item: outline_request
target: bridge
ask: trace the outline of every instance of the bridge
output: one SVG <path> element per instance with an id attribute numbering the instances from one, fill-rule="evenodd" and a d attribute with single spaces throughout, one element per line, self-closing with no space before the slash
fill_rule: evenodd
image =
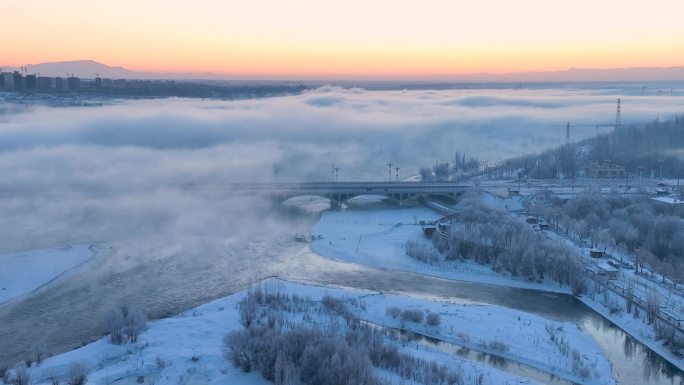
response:
<path id="1" fill-rule="evenodd" d="M 230 189 L 237 193 L 270 197 L 280 204 L 288 199 L 300 196 L 318 196 L 330 199 L 333 204 L 340 204 L 352 198 L 365 195 L 383 196 L 401 203 L 410 200 L 428 196 L 441 196 L 455 199 L 461 192 L 474 188 L 468 184 L 449 182 L 305 182 L 303 183 L 243 183 L 230 185 Z"/>

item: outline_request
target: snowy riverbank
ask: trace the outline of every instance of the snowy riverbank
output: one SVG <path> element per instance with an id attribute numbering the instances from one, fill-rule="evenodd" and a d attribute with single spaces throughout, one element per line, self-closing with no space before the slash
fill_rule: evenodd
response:
<path id="1" fill-rule="evenodd" d="M 82 244 L 80 245 L 72 245 L 56 248 L 52 248 L 0 255 L 0 299 L 0 306 L 48 285 L 57 279 L 66 275 L 93 258 L 99 251 L 99 246 L 95 245 Z"/>
<path id="2" fill-rule="evenodd" d="M 440 261 L 434 264 L 427 264 L 407 256 L 405 246 L 407 241 L 432 244 L 423 234 L 420 221 L 435 221 L 440 215 L 426 208 L 416 206 L 415 208 L 336 211 L 327 211 L 323 213 L 320 220 L 311 230 L 312 235 L 323 238 L 314 240 L 311 244 L 312 251 L 324 257 L 336 260 L 351 262 L 377 268 L 399 270 L 454 280 L 466 281 L 512 287 L 540 290 L 559 293 L 570 293 L 570 289 L 559 285 L 551 281 L 540 283 L 530 282 L 520 278 L 493 272 L 490 267 L 471 262 Z"/>
<path id="3" fill-rule="evenodd" d="M 559 293 L 571 294 L 570 288 L 560 286 L 554 282 L 534 283 L 506 274 L 492 271 L 490 267 L 471 262 L 441 261 L 434 264 L 428 264 L 406 256 L 405 245 L 407 241 L 431 244 L 424 236 L 420 224 L 420 220 L 433 221 L 441 216 L 425 208 L 414 208 L 396 209 L 388 208 L 372 210 L 329 211 L 324 212 L 320 220 L 312 229 L 312 233 L 323 237 L 312 242 L 311 249 L 320 255 L 332 259 L 356 263 L 378 268 L 399 270 L 454 280 L 530 289 Z M 675 355 L 657 339 L 652 327 L 624 312 L 612 314 L 608 307 L 602 303 L 585 296 L 578 299 L 681 370 L 684 370 L 684 361 Z M 515 204 L 510 202 L 510 198 L 504 199 L 488 194 L 483 194 L 482 201 L 493 207 L 515 209 Z"/>
<path id="4" fill-rule="evenodd" d="M 613 384 L 614 380 L 610 377 L 610 365 L 594 342 L 583 334 L 572 324 L 551 322 L 531 314 L 495 306 L 453 304 L 446 301 L 431 301 L 366 291 L 309 286 L 272 279 L 263 284 L 269 290 L 310 299 L 317 302 L 327 295 L 343 300 L 359 319 L 394 327 L 400 327 L 485 352 L 491 341 L 500 340 L 509 345 L 510 349 L 496 354 L 512 361 L 539 368 L 543 371 L 556 373 L 559 377 L 585 384 Z M 175 317 L 152 322 L 137 343 L 120 346 L 111 344 L 107 337 L 73 351 L 49 358 L 31 370 L 35 384 L 45 383 L 52 377 L 65 378 L 71 362 L 78 362 L 90 369 L 89 383 L 123 384 L 142 383 L 167 384 L 190 383 L 217 384 L 221 383 L 268 384 L 259 374 L 242 372 L 231 365 L 223 356 L 222 341 L 227 332 L 241 328 L 236 304 L 247 294 L 243 291 L 198 307 Z M 460 369 L 464 378 L 474 378 L 481 372 L 484 384 L 536 383 L 535 381 L 506 372 L 484 363 L 464 359 L 424 346 L 400 344 L 402 350 L 413 351 L 423 359 L 435 359 Z M 388 307 L 418 310 L 422 313 L 439 313 L 442 324 L 429 326 L 422 323 L 400 322 L 387 316 Z M 326 325 L 337 323 L 319 310 L 308 313 L 285 315 L 289 321 Z M 581 366 L 587 368 L 588 377 L 581 379 L 572 376 L 573 354 L 575 348 L 583 353 L 578 359 Z M 400 378 L 378 369 L 379 375 L 392 383 L 400 383 Z M 548 330 L 553 330 L 568 346 L 564 349 L 559 341 L 551 343 Z"/>

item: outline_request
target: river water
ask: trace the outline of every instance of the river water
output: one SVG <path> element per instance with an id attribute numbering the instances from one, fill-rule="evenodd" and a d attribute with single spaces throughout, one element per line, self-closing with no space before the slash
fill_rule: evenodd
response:
<path id="1" fill-rule="evenodd" d="M 75 274 L 23 300 L 0 307 L 0 366 L 6 366 L 28 357 L 33 341 L 45 341 L 53 354 L 69 350 L 101 337 L 104 333 L 103 319 L 107 311 L 120 302 L 131 302 L 144 309 L 151 318 L 165 317 L 240 290 L 255 281 L 274 275 L 294 281 L 374 290 L 405 295 L 448 299 L 455 302 L 493 304 L 521 310 L 559 321 L 573 322 L 596 340 L 612 363 L 619 384 L 640 385 L 681 384 L 684 379 L 683 373 L 570 295 L 542 293 L 537 291 L 447 280 L 409 273 L 375 269 L 327 259 L 311 253 L 306 245 L 282 237 L 275 241 L 254 241 L 241 243 L 219 253 L 212 251 L 206 255 L 189 257 L 184 254 L 173 254 L 146 262 L 132 263 L 124 268 L 118 259 L 125 260 L 131 257 L 116 253 L 96 259 Z"/>

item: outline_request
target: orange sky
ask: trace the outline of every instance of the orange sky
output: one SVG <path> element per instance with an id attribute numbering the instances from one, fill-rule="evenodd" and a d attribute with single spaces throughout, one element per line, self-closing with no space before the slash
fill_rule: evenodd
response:
<path id="1" fill-rule="evenodd" d="M 323 0 L 193 0 L 3 0 L 0 39 L 0 64 L 16 66 L 51 61 L 89 59 L 142 71 L 207 72 L 240 76 L 306 76 L 441 75 L 488 72 L 499 73 L 566 69 L 571 67 L 604 68 L 647 66 L 664 67 L 684 65 L 684 0 L 621 1 L 607 0 L 418 0 L 414 1 L 364 0 L 327 1 Z"/>

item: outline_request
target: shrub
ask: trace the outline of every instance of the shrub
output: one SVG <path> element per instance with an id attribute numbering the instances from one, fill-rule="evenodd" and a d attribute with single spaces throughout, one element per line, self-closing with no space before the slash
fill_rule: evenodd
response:
<path id="1" fill-rule="evenodd" d="M 245 372 L 250 372 L 252 369 L 250 347 L 250 335 L 248 331 L 244 330 L 238 330 L 230 333 L 224 337 L 224 355 L 228 360 L 232 362 L 234 366 L 239 368 Z"/>
<path id="2" fill-rule="evenodd" d="M 78 362 L 72 362 L 69 367 L 69 371 L 67 379 L 67 385 L 85 385 L 87 382 L 88 373 L 88 369 L 82 364 Z"/>
<path id="3" fill-rule="evenodd" d="M 435 312 L 432 312 L 427 315 L 426 320 L 426 324 L 430 326 L 439 326 L 441 323 L 441 319 L 439 314 Z"/>
<path id="4" fill-rule="evenodd" d="M 32 350 L 32 358 L 34 362 L 38 365 L 40 365 L 46 356 L 47 354 L 47 347 L 45 343 L 43 342 L 38 342 L 33 345 Z"/>
<path id="5" fill-rule="evenodd" d="M 501 341 L 497 340 L 493 340 L 488 343 L 488 347 L 492 350 L 500 353 L 504 353 L 508 352 L 509 348 L 509 346 L 505 343 Z"/>
<path id="6" fill-rule="evenodd" d="M 9 381 L 9 372 L 7 367 L 3 366 L 1 367 L 0 368 L 0 382 L 4 383 L 2 384 L 7 384 Z"/>
<path id="7" fill-rule="evenodd" d="M 248 295 L 248 296 L 242 299 L 238 304 L 238 311 L 241 323 L 244 328 L 249 328 L 256 318 L 258 314 L 258 306 L 256 298 L 252 295 Z"/>
<path id="8" fill-rule="evenodd" d="M 405 322 L 406 321 L 407 321 L 419 324 L 423 322 L 424 315 L 422 311 L 420 310 L 404 310 L 401 314 L 401 320 Z"/>
<path id="9" fill-rule="evenodd" d="M 29 369 L 24 362 L 20 362 L 14 367 L 13 374 L 9 379 L 9 384 L 14 385 L 31 385 L 31 375 Z"/>
<path id="10" fill-rule="evenodd" d="M 386 315 L 390 316 L 391 318 L 395 319 L 399 317 L 401 313 L 401 309 L 397 307 L 390 307 L 386 309 Z"/>
<path id="11" fill-rule="evenodd" d="M 106 324 L 110 334 L 111 342 L 115 344 L 123 344 L 129 342 L 136 342 L 140 334 L 146 328 L 147 319 L 145 315 L 140 309 L 133 308 L 125 304 L 110 311 L 107 315 L 106 320 Z"/>

